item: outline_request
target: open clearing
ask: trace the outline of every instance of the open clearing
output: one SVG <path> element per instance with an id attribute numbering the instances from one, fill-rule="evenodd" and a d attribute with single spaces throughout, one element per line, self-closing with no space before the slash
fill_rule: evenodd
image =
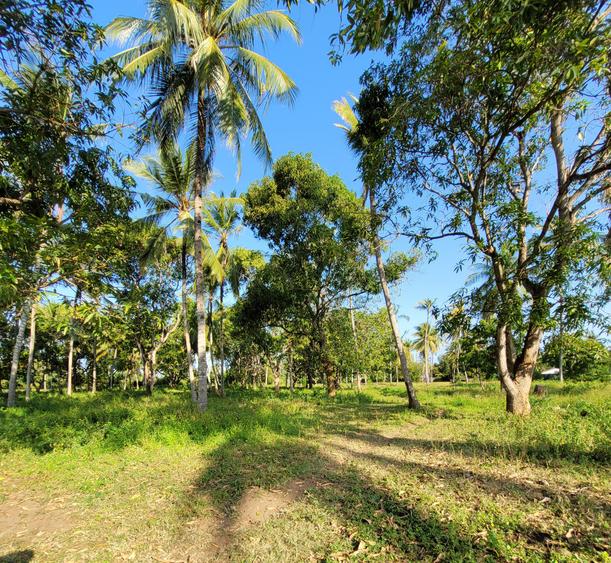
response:
<path id="1" fill-rule="evenodd" d="M 419 413 L 407 412 L 402 385 L 371 385 L 363 394 L 342 390 L 334 400 L 325 398 L 322 389 L 277 395 L 267 391 L 234 392 L 224 399 L 213 398 L 208 412 L 203 417 L 190 410 L 188 392 L 158 391 L 152 399 L 138 394 L 35 398 L 31 406 L 0 412 L 0 561 L 341 561 L 345 560 L 400 561 L 583 561 L 608 560 L 611 501 L 609 493 L 610 412 L 611 384 L 546 385 L 548 394 L 533 398 L 533 414 L 527 421 L 505 415 L 499 386 L 435 384 L 418 386 L 425 409 Z"/>

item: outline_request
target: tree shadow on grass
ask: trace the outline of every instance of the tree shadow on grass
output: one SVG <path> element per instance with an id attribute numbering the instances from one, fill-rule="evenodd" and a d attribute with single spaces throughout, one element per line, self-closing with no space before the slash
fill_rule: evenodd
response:
<path id="1" fill-rule="evenodd" d="M 579 523 L 586 511 L 606 515 L 607 519 L 611 519 L 611 503 L 601 496 L 594 495 L 586 491 L 567 488 L 548 482 L 535 482 L 497 473 L 480 471 L 464 468 L 458 468 L 446 465 L 435 465 L 412 459 L 398 458 L 375 451 L 360 451 L 334 443 L 333 447 L 355 458 L 383 467 L 392 467 L 421 481 L 431 480 L 448 484 L 456 491 L 463 492 L 469 488 L 474 488 L 476 493 L 483 493 L 492 498 L 500 496 L 513 498 L 524 505 L 540 503 L 544 503 L 552 510 Z M 599 542 L 597 535 L 603 532 L 592 528 L 577 536 L 572 536 L 567 543 L 574 548 L 585 548 L 594 547 L 601 551 L 605 549 Z M 535 527 L 517 529 L 527 536 L 534 538 L 549 535 L 544 529 Z M 375 441 L 376 446 L 382 446 L 384 441 Z"/>
<path id="2" fill-rule="evenodd" d="M 341 465 L 317 448 L 302 441 L 297 442 L 279 438 L 274 442 L 262 441 L 251 435 L 226 443 L 210 456 L 208 466 L 197 483 L 199 493 L 211 499 L 216 513 L 221 515 L 220 524 L 214 534 L 213 543 L 222 546 L 230 554 L 239 549 L 240 531 L 235 531 L 235 523 L 241 520 L 240 508 L 246 495 L 254 488 L 277 489 L 296 481 L 309 483 L 306 500 L 322 507 L 339 522 L 332 545 L 342 544 L 349 551 L 357 549 L 361 541 L 367 542 L 369 555 L 386 553 L 402 560 L 419 561 L 436 560 L 443 552 L 447 560 L 473 561 L 488 557 L 494 559 L 494 549 L 484 543 L 476 545 L 451 522 L 444 522 L 432 514 L 424 514 L 405 499 L 398 498 L 393 492 L 370 480 L 351 465 Z M 314 554 L 320 559 L 334 558 L 329 546 L 324 552 Z M 213 553 L 213 559 L 227 557 L 228 553 Z M 303 559 L 309 555 L 308 547 L 304 546 Z"/>
<path id="3" fill-rule="evenodd" d="M 605 466 L 611 459 L 611 452 L 604 446 L 586 449 L 574 444 L 566 443 L 552 443 L 543 436 L 539 436 L 537 445 L 527 444 L 505 444 L 478 438 L 460 441 L 456 440 L 424 439 L 397 437 L 388 437 L 372 432 L 356 432 L 355 437 L 366 442 L 398 446 L 406 450 L 415 449 L 435 452 L 442 451 L 454 454 L 459 454 L 478 459 L 487 458 L 500 458 L 510 460 L 518 459 L 546 467 L 558 462 L 579 465 L 596 465 Z"/>
<path id="4" fill-rule="evenodd" d="M 34 558 L 34 552 L 30 548 L 25 550 L 17 551 L 5 554 L 0 556 L 0 563 L 26 563 L 30 561 Z"/>
<path id="5" fill-rule="evenodd" d="M 558 548 L 590 553 L 605 550 L 600 540 L 601 528 L 596 526 L 566 538 L 566 530 L 559 531 L 567 521 L 579 522 L 586 510 L 611 515 L 611 507 L 607 501 L 583 491 L 575 492 L 558 487 L 481 471 L 462 469 L 413 460 L 396 459 L 379 451 L 379 446 L 387 445 L 431 451 L 427 441 L 387 438 L 379 434 L 349 433 L 340 439 L 362 441 L 374 448 L 374 453 L 345 449 L 347 463 L 342 463 L 330 452 L 341 453 L 342 446 L 332 442 L 318 447 L 304 438 L 295 439 L 281 435 L 261 425 L 266 431 L 248 430 L 227 441 L 206 457 L 206 466 L 194 489 L 212 503 L 218 525 L 212 528 L 213 542 L 223 550 L 212 553 L 214 559 L 234 554 L 239 559 L 249 555 L 239 552 L 244 530 L 236 524 L 244 520 L 240 512 L 253 490 L 263 489 L 268 491 L 289 490 L 294 482 L 310 484 L 304 501 L 322 508 L 336 520 L 335 538 L 314 554 L 318 559 L 334 560 L 333 546 L 342 545 L 345 553 L 367 558 L 379 555 L 383 560 L 434 561 L 441 556 L 448 561 L 492 561 L 506 558 L 508 543 L 518 550 L 527 547 L 548 555 Z M 537 507 L 542 502 L 561 518 L 560 523 L 514 519 L 490 524 L 490 535 L 471 536 L 445 515 L 442 519 L 434 510 L 424 510 L 418 506 L 418 496 L 400 493 L 369 477 L 355 461 L 360 461 L 369 466 L 376 465 L 394 469 L 419 481 L 444 482 L 459 492 L 472 487 L 472 499 L 489 498 L 502 509 L 504 496 L 513 498 L 525 508 Z M 272 535 L 261 538 L 263 542 L 283 542 L 283 537 Z M 367 553 L 359 553 L 362 540 L 366 545 Z M 308 547 L 304 546 L 303 558 L 308 558 Z"/>

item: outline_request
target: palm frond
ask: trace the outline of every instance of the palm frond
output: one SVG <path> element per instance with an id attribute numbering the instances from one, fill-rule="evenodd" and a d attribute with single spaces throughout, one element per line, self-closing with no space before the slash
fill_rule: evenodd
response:
<path id="1" fill-rule="evenodd" d="M 269 95 L 277 99 L 291 103 L 293 102 L 298 91 L 297 87 L 293 80 L 278 66 L 262 55 L 251 50 L 239 46 L 237 50 L 239 55 L 238 59 L 242 64 L 242 68 L 246 68 L 251 76 L 250 82 L 257 84 L 258 92 L 261 97 Z"/>
<path id="2" fill-rule="evenodd" d="M 148 38 L 148 42 L 152 38 L 160 39 L 160 27 L 156 21 L 141 18 L 131 17 L 117 17 L 109 24 L 104 29 L 105 37 L 116 44 L 125 45 L 130 43 L 134 44 L 140 40 Z"/>
<path id="3" fill-rule="evenodd" d="M 335 100 L 332 104 L 333 111 L 341 118 L 344 123 L 342 124 L 336 123 L 335 126 L 344 130 L 349 133 L 354 132 L 358 128 L 359 122 L 358 118 L 355 113 L 353 108 L 346 98 L 344 97 L 339 100 Z"/>
<path id="4" fill-rule="evenodd" d="M 268 139 L 259 116 L 256 105 L 252 100 L 248 92 L 239 81 L 235 81 L 236 89 L 240 92 L 241 96 L 249 115 L 249 130 L 251 137 L 251 141 L 255 154 L 267 164 L 272 163 L 272 154 Z"/>
<path id="5" fill-rule="evenodd" d="M 16 91 L 20 90 L 20 88 L 16 82 L 5 72 L 0 68 L 0 85 L 9 90 Z"/>
<path id="6" fill-rule="evenodd" d="M 246 47 L 253 45 L 255 37 L 262 42 L 265 40 L 264 34 L 270 34 L 275 40 L 283 33 L 287 33 L 297 44 L 301 44 L 302 38 L 295 21 L 284 12 L 276 10 L 269 10 L 259 13 L 251 14 L 236 22 L 232 23 L 230 32 L 232 39 L 235 43 Z"/>

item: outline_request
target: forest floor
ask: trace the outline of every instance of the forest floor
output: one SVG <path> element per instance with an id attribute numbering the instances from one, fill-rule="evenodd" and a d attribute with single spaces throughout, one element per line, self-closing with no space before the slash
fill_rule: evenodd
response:
<path id="1" fill-rule="evenodd" d="M 300 561 L 609 561 L 611 456 L 611 385 L 602 383 L 556 384 L 546 382 L 547 396 L 532 398 L 533 413 L 526 421 L 505 415 L 498 383 L 417 385 L 424 408 L 419 412 L 408 412 L 402 384 L 370 385 L 361 393 L 346 389 L 329 401 L 321 389 L 295 392 L 233 391 L 224 400 L 212 396 L 209 411 L 202 416 L 191 410 L 187 392 L 156 390 L 152 399 L 136 393 L 36 397 L 28 406 L 0 411 L 0 561 L 260 561 L 271 562 Z"/>

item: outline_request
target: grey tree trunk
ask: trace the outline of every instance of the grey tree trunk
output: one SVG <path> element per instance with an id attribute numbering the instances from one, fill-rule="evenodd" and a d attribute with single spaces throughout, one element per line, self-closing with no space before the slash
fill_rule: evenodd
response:
<path id="1" fill-rule="evenodd" d="M 197 403 L 197 390 L 192 362 L 192 355 L 187 304 L 187 297 L 188 293 L 187 286 L 187 247 L 186 240 L 183 235 L 182 248 L 182 297 L 181 301 L 183 324 L 183 330 L 185 343 L 186 361 L 191 394 L 191 399 L 193 403 Z"/>
<path id="2" fill-rule="evenodd" d="M 97 347 L 95 341 L 94 342 L 92 348 L 93 361 L 92 370 L 92 375 L 91 394 L 95 394 L 97 390 Z"/>
<path id="3" fill-rule="evenodd" d="M 69 338 L 68 353 L 67 376 L 67 382 L 66 391 L 67 395 L 72 395 L 73 370 L 73 366 L 74 344 L 74 336 L 72 330 Z"/>
<path id="4" fill-rule="evenodd" d="M 561 383 L 564 383 L 563 362 L 563 350 L 564 344 L 563 340 L 564 330 L 564 299 L 561 293 L 560 300 L 560 315 L 559 338 L 559 379 Z"/>
<path id="5" fill-rule="evenodd" d="M 515 363 L 513 371 L 508 370 L 506 355 L 507 340 L 505 327 L 500 322 L 497 331 L 497 362 L 503 388 L 506 394 L 506 409 L 508 413 L 524 416 L 528 415 L 531 410 L 529 396 L 535 364 L 537 360 L 541 339 L 543 332 L 541 328 L 532 325 L 528 327 L 521 355 Z"/>
<path id="6" fill-rule="evenodd" d="M 289 388 L 291 393 L 295 392 L 294 391 L 294 384 L 293 363 L 292 352 L 289 352 L 288 365 L 287 367 L 289 380 Z"/>
<path id="7" fill-rule="evenodd" d="M 224 297 L 224 278 L 220 285 L 220 314 L 221 312 L 220 321 L 219 345 L 220 357 L 220 393 L 223 397 L 225 393 L 225 364 L 224 341 L 224 303 L 223 305 Z"/>
<path id="8" fill-rule="evenodd" d="M 409 372 L 407 361 L 395 313 L 390 294 L 381 253 L 381 245 L 379 237 L 377 233 L 377 218 L 374 191 L 370 189 L 369 191 L 370 209 L 374 251 L 378 273 L 385 301 L 387 311 L 393 335 L 395 346 L 400 359 L 402 375 L 405 383 L 408 396 L 408 402 L 409 408 L 416 409 L 420 407 Z"/>
<path id="9" fill-rule="evenodd" d="M 75 308 L 79 301 L 81 292 L 77 287 L 73 303 L 72 316 L 70 323 L 70 333 L 68 353 L 67 380 L 67 385 L 66 389 L 67 395 L 71 395 L 73 390 L 73 367 L 74 345 L 74 320 Z"/>
<path id="10" fill-rule="evenodd" d="M 350 295 L 349 300 L 350 316 L 351 326 L 355 348 L 357 356 L 357 367 L 356 371 L 357 383 L 357 391 L 360 392 L 361 390 L 361 383 L 360 368 L 358 364 L 360 361 L 360 356 L 358 352 L 358 340 L 357 336 L 355 320 L 352 299 Z"/>
<path id="11" fill-rule="evenodd" d="M 9 384 L 7 402 L 7 407 L 14 407 L 16 402 L 16 384 L 19 360 L 22 348 L 24 343 L 26 326 L 28 321 L 31 304 L 30 299 L 27 299 L 23 304 L 18 323 L 17 335 L 13 349 L 9 380 Z"/>
<path id="12" fill-rule="evenodd" d="M 206 178 L 205 159 L 206 128 L 204 99 L 200 96 L 198 104 L 197 152 L 194 185 L 195 196 L 194 201 L 194 231 L 196 299 L 197 327 L 197 354 L 198 392 L 197 403 L 199 412 L 204 412 L 208 405 L 207 380 L 206 341 L 205 281 L 204 283 L 203 260 L 202 226 L 203 214 L 203 191 Z"/>
<path id="13" fill-rule="evenodd" d="M 35 346 L 36 328 L 36 306 L 34 302 L 31 307 L 30 320 L 30 331 L 29 338 L 28 359 L 26 375 L 26 383 L 25 396 L 26 402 L 30 400 L 31 393 L 32 373 Z"/>

